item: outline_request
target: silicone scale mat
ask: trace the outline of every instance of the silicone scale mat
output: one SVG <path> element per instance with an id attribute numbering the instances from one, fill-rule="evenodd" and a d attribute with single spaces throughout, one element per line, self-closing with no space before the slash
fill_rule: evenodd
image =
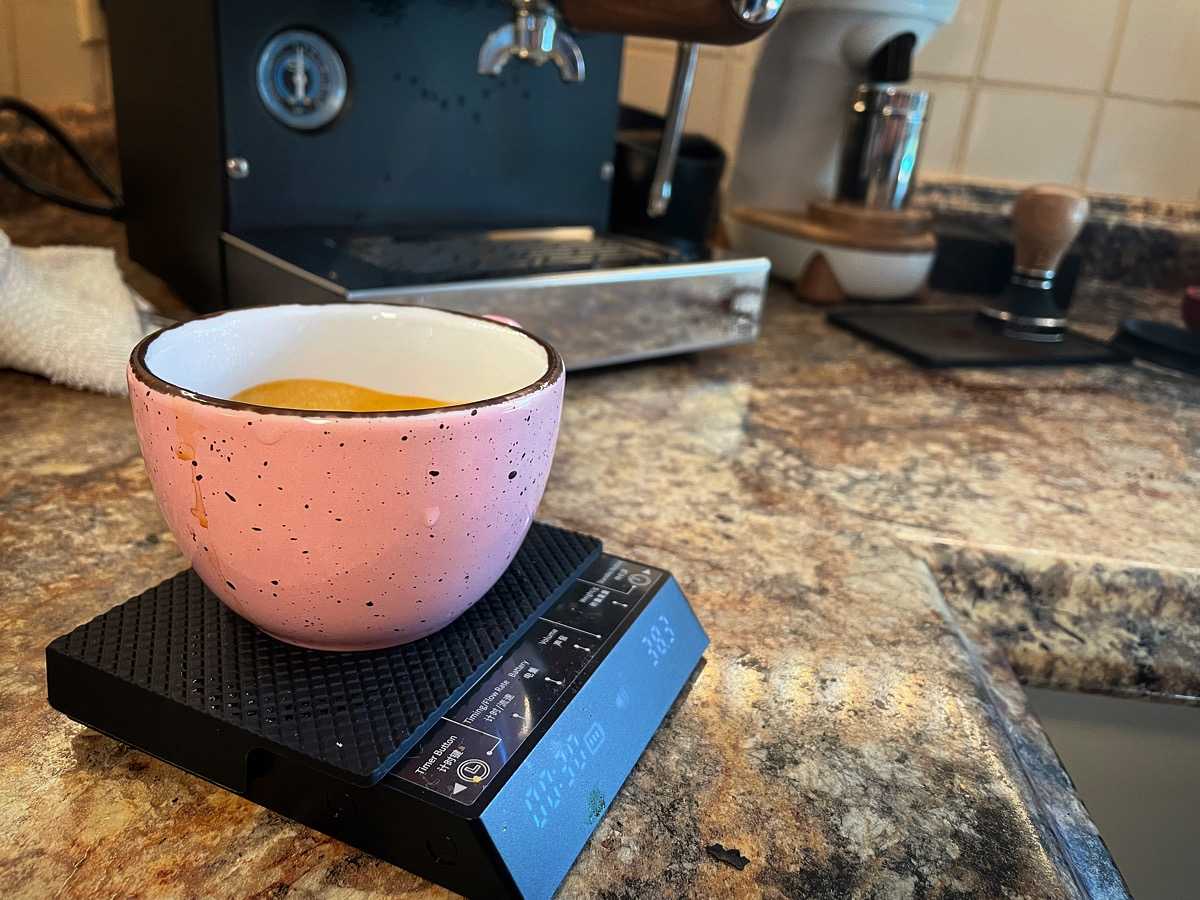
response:
<path id="1" fill-rule="evenodd" d="M 208 726 L 216 745 L 234 728 L 253 746 L 300 757 L 352 782 L 370 784 L 378 780 L 415 744 L 433 717 L 449 706 L 475 678 L 516 639 L 523 623 L 546 607 L 602 550 L 597 539 L 535 522 L 511 566 L 485 596 L 451 625 L 429 637 L 398 647 L 362 653 L 331 653 L 300 648 L 272 639 L 222 605 L 189 569 L 53 641 L 47 649 L 47 676 L 51 703 L 84 723 L 153 752 L 168 730 L 187 732 L 196 727 L 195 712 L 218 721 Z M 103 673 L 139 690 L 135 702 L 145 697 L 147 722 L 142 724 L 113 692 L 98 694 L 94 673 Z M 183 706 L 194 712 L 176 725 L 173 712 Z"/>

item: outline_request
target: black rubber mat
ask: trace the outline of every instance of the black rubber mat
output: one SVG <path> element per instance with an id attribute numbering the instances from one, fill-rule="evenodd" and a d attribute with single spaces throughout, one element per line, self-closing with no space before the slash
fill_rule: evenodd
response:
<path id="1" fill-rule="evenodd" d="M 1127 319 L 1122 322 L 1113 342 L 1115 347 L 1147 362 L 1195 375 L 1200 375 L 1200 335 L 1170 323 L 1133 319 Z"/>
<path id="2" fill-rule="evenodd" d="M 1087 365 L 1124 363 L 1130 361 L 1127 354 L 1104 343 L 1068 330 L 1060 343 L 1040 343 L 1012 338 L 980 323 L 978 314 L 974 310 L 951 309 L 909 309 L 874 309 L 841 311 L 828 314 L 829 322 L 905 357 L 922 366 L 933 368 Z"/>
<path id="3" fill-rule="evenodd" d="M 153 754 L 180 736 L 211 733 L 212 746 L 177 747 L 184 766 L 189 755 L 227 758 L 223 783 L 237 789 L 256 755 L 269 763 L 269 753 L 295 755 L 354 783 L 369 784 L 379 780 L 481 673 L 518 638 L 526 622 L 545 609 L 602 549 L 597 539 L 536 522 L 510 567 L 486 595 L 451 625 L 428 637 L 398 647 L 362 653 L 340 653 L 302 649 L 271 638 L 224 606 L 189 569 L 53 641 L 47 649 L 47 683 L 51 705 L 77 720 Z M 204 716 L 211 725 L 197 730 L 196 716 Z"/>

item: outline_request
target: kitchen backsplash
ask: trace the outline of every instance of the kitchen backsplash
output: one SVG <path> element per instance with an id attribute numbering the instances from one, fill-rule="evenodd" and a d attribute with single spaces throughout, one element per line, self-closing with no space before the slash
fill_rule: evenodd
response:
<path id="1" fill-rule="evenodd" d="M 922 165 L 924 176 L 1018 183 L 1059 180 L 1092 190 L 1192 203 L 1200 198 L 1200 0 L 961 0 L 956 20 L 938 33 L 916 59 L 917 84 L 935 95 Z M 703 48 L 689 125 L 734 150 L 757 48 L 753 45 L 736 49 Z M 673 65 L 673 46 L 660 41 L 630 40 L 621 92 L 626 102 L 662 110 Z"/>
<path id="2" fill-rule="evenodd" d="M 917 83 L 936 95 L 922 163 L 925 177 L 1013 183 L 1053 180 L 1085 186 L 1091 191 L 1192 203 L 1200 197 L 1200 0 L 961 0 L 957 20 L 939 32 L 917 58 Z M 0 93 L 15 93 L 47 108 L 82 101 L 104 107 L 111 102 L 111 84 L 95 0 L 0 0 Z M 688 127 L 712 137 L 734 152 L 758 46 L 735 48 L 703 47 Z M 626 102 L 662 111 L 673 65 L 673 44 L 633 38 L 627 44 L 621 94 Z"/>

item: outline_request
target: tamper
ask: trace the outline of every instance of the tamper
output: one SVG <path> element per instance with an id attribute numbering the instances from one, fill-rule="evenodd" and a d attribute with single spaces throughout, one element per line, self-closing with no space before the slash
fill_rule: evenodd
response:
<path id="1" fill-rule="evenodd" d="M 1057 269 L 1067 249 L 1078 235 L 1087 219 L 1090 204 L 1085 196 L 1074 189 L 1057 185 L 1035 185 L 1023 191 L 1015 201 L 1012 214 L 1014 242 L 1014 267 L 1010 281 L 1003 294 L 980 308 L 980 315 L 1000 327 L 1005 335 L 1022 340 L 1053 343 L 1062 341 L 1067 321 L 1064 310 L 1059 307 L 1052 289 Z"/>

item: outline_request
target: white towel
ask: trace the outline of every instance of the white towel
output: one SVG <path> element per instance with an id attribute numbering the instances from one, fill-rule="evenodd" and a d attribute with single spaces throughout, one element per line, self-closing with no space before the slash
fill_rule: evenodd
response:
<path id="1" fill-rule="evenodd" d="M 131 349 L 138 340 L 156 327 L 150 306 L 123 282 L 112 249 L 62 246 L 37 248 L 15 248 L 5 233 L 0 230 L 0 365 L 47 377 L 54 382 L 111 394 L 126 394 L 124 370 Z"/>

